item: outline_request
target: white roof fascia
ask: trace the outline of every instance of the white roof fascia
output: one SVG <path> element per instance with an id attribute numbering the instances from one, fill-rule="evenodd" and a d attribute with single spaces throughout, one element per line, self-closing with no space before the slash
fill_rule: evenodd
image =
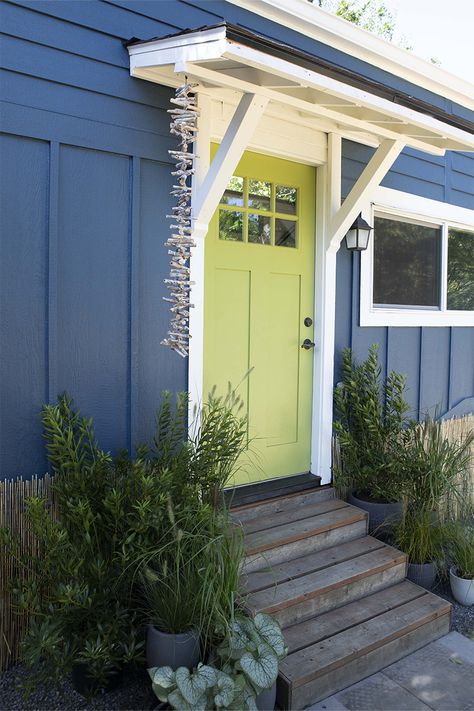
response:
<path id="1" fill-rule="evenodd" d="M 474 85 L 450 72 L 429 62 L 404 49 L 320 8 L 307 0 L 225 0 L 251 12 L 320 42 L 383 70 L 474 111 Z"/>

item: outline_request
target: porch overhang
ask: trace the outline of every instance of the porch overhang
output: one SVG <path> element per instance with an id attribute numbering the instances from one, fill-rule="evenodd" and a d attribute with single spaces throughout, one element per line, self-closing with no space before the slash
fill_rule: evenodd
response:
<path id="1" fill-rule="evenodd" d="M 129 44 L 131 76 L 175 87 L 183 82 L 183 74 L 198 85 L 198 91 L 214 96 L 224 93 L 258 95 L 269 103 L 288 108 L 314 120 L 317 128 L 328 133 L 335 133 L 368 145 L 378 145 L 386 140 L 401 141 L 405 146 L 442 156 L 446 150 L 474 151 L 474 123 L 464 118 L 453 116 L 436 107 L 399 92 L 394 92 L 379 84 L 284 45 L 225 23 L 193 31 L 187 31 L 164 38 Z"/>

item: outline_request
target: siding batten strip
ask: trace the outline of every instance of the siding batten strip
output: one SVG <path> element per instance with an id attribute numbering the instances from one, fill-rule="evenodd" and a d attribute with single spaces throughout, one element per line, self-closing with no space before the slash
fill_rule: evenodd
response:
<path id="1" fill-rule="evenodd" d="M 58 324 L 57 320 L 58 278 L 58 216 L 59 194 L 59 165 L 60 143 L 53 141 L 50 145 L 49 168 L 48 229 L 48 238 L 47 305 L 47 349 L 46 360 L 47 364 L 45 400 L 49 403 L 55 402 L 58 395 L 57 362 L 57 332 Z"/>
<path id="2" fill-rule="evenodd" d="M 129 207 L 129 329 L 129 376 L 128 399 L 128 427 L 129 451 L 132 451 L 137 442 L 138 432 L 137 426 L 138 408 L 139 353 L 139 243 L 140 221 L 140 199 L 141 161 L 139 157 L 133 156 L 130 162 Z"/>

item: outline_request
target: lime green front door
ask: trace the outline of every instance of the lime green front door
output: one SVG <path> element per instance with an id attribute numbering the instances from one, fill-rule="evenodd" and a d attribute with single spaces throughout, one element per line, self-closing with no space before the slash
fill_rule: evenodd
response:
<path id="1" fill-rule="evenodd" d="M 249 454 L 233 485 L 309 471 L 310 466 L 311 415 L 313 350 L 301 347 L 306 338 L 312 343 L 314 313 L 314 238 L 315 170 L 310 167 L 258 154 L 246 153 L 238 165 L 211 223 L 205 246 L 204 372 L 204 397 L 215 385 L 218 393 L 226 393 L 229 381 L 243 399 L 249 422 Z"/>

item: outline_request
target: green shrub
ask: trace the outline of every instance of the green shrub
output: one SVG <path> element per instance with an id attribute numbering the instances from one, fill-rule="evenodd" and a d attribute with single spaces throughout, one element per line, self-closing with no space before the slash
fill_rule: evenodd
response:
<path id="1" fill-rule="evenodd" d="M 87 664 L 89 674 L 96 679 L 98 689 L 125 662 L 140 659 L 143 651 L 143 627 L 151 606 L 144 610 L 144 598 L 139 573 L 145 563 L 158 562 L 155 574 L 165 581 L 160 602 L 152 605 L 169 629 L 184 624 L 178 618 L 187 616 L 203 626 L 206 637 L 211 638 L 232 614 L 242 553 L 241 531 L 231 528 L 227 511 L 220 505 L 222 488 L 246 445 L 246 421 L 228 409 L 237 400 L 213 398 L 202 408 L 201 425 L 191 440 L 187 432 L 187 395 L 179 394 L 173 407 L 170 394 L 165 394 L 157 418 L 156 434 L 152 446 L 138 448 L 135 460 L 123 451 L 115 460 L 96 443 L 91 419 L 81 417 L 65 394 L 56 405 L 44 405 L 42 416 L 48 454 L 54 475 L 53 490 L 57 515 L 54 519 L 43 500 L 31 497 L 26 510 L 37 542 L 35 556 L 15 561 L 18 566 L 28 566 L 32 573 L 26 581 L 21 575 L 12 584 L 18 609 L 29 613 L 29 630 L 23 642 L 23 660 L 32 667 L 38 665 L 37 673 L 28 678 L 32 686 L 39 680 L 59 682 L 76 664 Z M 174 595 L 175 609 L 170 607 Z"/>
<path id="2" fill-rule="evenodd" d="M 372 345 L 367 359 L 359 364 L 355 363 L 350 349 L 344 349 L 342 356 L 342 380 L 335 390 L 335 431 L 338 435 L 341 454 L 342 465 L 334 470 L 334 482 L 339 489 L 354 490 L 359 497 L 379 501 L 395 501 L 400 499 L 403 492 L 402 468 L 400 456 L 401 444 L 408 421 L 407 416 L 408 406 L 404 398 L 406 378 L 393 370 L 386 379 L 382 379 L 377 345 Z"/>

